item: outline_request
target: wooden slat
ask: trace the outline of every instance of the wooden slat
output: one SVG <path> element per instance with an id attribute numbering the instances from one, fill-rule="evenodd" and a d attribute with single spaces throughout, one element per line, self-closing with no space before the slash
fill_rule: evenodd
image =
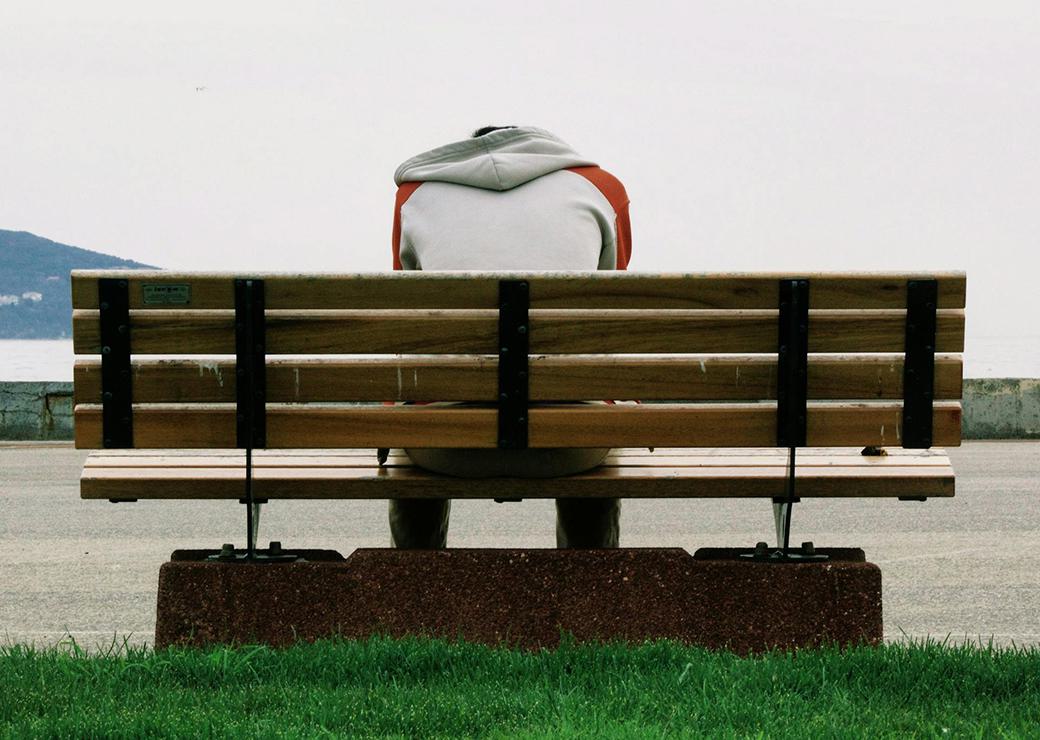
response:
<path id="1" fill-rule="evenodd" d="M 129 279 L 132 309 L 164 308 L 143 304 L 143 285 L 190 285 L 192 309 L 229 309 L 233 307 L 232 279 L 236 277 L 264 278 L 267 307 L 272 309 L 497 308 L 497 281 L 502 278 L 525 278 L 531 281 L 531 299 L 533 308 L 619 308 L 768 309 L 777 307 L 777 281 L 791 273 L 644 274 L 608 272 L 586 273 L 393 273 L 295 275 L 280 273 L 224 274 L 153 271 L 74 271 L 71 279 L 74 309 L 97 309 L 96 280 L 100 277 L 119 277 Z M 963 308 L 965 304 L 965 274 L 957 272 L 922 273 L 800 273 L 795 276 L 811 279 L 810 300 L 812 308 L 904 308 L 906 304 L 906 281 L 914 277 L 936 277 L 939 281 L 938 308 Z"/>
<path id="2" fill-rule="evenodd" d="M 786 465 L 787 451 L 772 450 L 773 455 L 724 455 L 710 456 L 680 454 L 625 454 L 623 449 L 608 455 L 602 463 L 603 467 L 758 467 L 768 464 Z M 152 468 L 174 469 L 187 468 L 242 468 L 245 453 L 242 449 L 231 454 L 219 456 L 199 455 L 162 455 L 150 450 L 148 455 L 89 456 L 84 467 L 141 469 Z M 836 468 L 854 465 L 879 468 L 900 468 L 908 466 L 939 467 L 950 465 L 946 455 L 909 456 L 861 456 L 858 448 L 838 448 L 847 451 L 842 455 L 827 455 L 813 454 L 810 448 L 802 448 L 798 455 L 798 467 Z M 312 454 L 308 455 L 286 455 L 273 451 L 254 451 L 253 468 L 371 468 L 376 465 L 374 448 L 363 455 Z M 414 465 L 405 453 L 389 454 L 385 467 L 406 467 Z"/>
<path id="3" fill-rule="evenodd" d="M 587 473 L 552 479 L 494 479 L 475 486 L 472 480 L 429 474 L 411 466 L 380 468 L 374 465 L 333 467 L 259 467 L 254 470 L 254 493 L 266 499 L 442 497 L 475 499 L 497 497 L 539 498 L 568 497 L 773 497 L 783 491 L 786 470 L 783 457 L 776 455 L 756 466 L 685 465 L 617 466 L 601 467 Z M 239 499 L 242 494 L 244 475 L 241 463 L 236 467 L 124 468 L 87 465 L 81 477 L 82 498 L 197 499 Z M 953 496 L 954 490 L 953 472 L 949 465 L 919 465 L 910 457 L 905 465 L 879 467 L 848 456 L 848 466 L 798 467 L 797 476 L 799 497 Z"/>
<path id="4" fill-rule="evenodd" d="M 666 400 L 776 400 L 776 356 L 534 356 L 530 363 L 530 398 L 535 401 L 614 399 Z M 269 360 L 266 378 L 268 401 L 278 403 L 349 401 L 494 401 L 497 391 L 497 357 L 475 355 L 385 358 Z M 233 360 L 143 360 L 134 363 L 132 385 L 135 403 L 226 403 L 235 401 L 235 366 Z M 812 355 L 809 362 L 809 399 L 902 399 L 903 355 Z M 960 399 L 962 384 L 962 364 L 959 355 L 938 355 L 935 367 L 935 399 Z M 75 403 L 98 403 L 101 397 L 100 360 L 77 360 L 75 368 Z"/>
<path id="5" fill-rule="evenodd" d="M 776 310 L 748 311 L 602 311 L 547 310 L 531 312 L 530 351 L 536 353 L 775 353 L 778 335 Z M 267 311 L 267 354 L 360 354 L 405 353 L 436 354 L 473 353 L 497 354 L 498 317 L 495 311 Z M 234 350 L 233 311 L 139 311 L 131 314 L 131 344 L 134 354 L 231 354 Z M 901 352 L 905 347 L 905 311 L 822 311 L 810 313 L 809 352 Z M 937 315 L 936 352 L 962 352 L 965 315 L 962 310 L 942 310 Z M 100 354 L 99 320 L 96 311 L 73 311 L 74 346 L 77 354 Z"/>
<path id="6" fill-rule="evenodd" d="M 584 446 L 628 447 L 645 446 L 674 446 L 767 447 L 775 443 L 775 404 L 649 404 L 628 406 L 562 405 L 530 409 L 529 446 L 544 448 Z M 425 406 L 384 406 L 336 407 L 268 405 L 267 440 L 269 448 L 336 447 L 497 447 L 497 412 L 492 408 Z M 134 446 L 141 448 L 183 448 L 232 447 L 236 437 L 233 405 L 144 405 L 134 408 Z M 898 445 L 901 426 L 901 403 L 838 403 L 812 402 L 808 412 L 808 445 L 813 446 Z M 936 402 L 933 421 L 933 445 L 956 446 L 960 441 L 961 405 L 957 402 Z M 76 447 L 101 448 L 101 406 L 84 404 L 75 408 Z"/>
<path id="7" fill-rule="evenodd" d="M 245 454 L 244 450 L 225 448 L 212 448 L 203 450 L 167 449 L 158 450 L 140 449 L 129 449 L 93 450 L 88 453 L 84 465 L 103 464 L 106 459 L 150 459 L 158 457 L 169 459 L 179 458 L 218 459 L 228 457 L 239 459 Z M 771 457 L 786 455 L 787 451 L 771 447 L 620 447 L 618 453 L 628 456 L 680 455 L 684 457 L 700 457 L 711 459 L 730 456 L 735 457 Z M 372 447 L 345 447 L 334 449 L 298 447 L 290 449 L 253 450 L 257 458 L 274 458 L 293 459 L 305 457 L 336 458 L 372 457 Z M 799 456 L 800 461 L 803 454 L 821 457 L 862 457 L 859 448 L 845 447 L 802 447 Z M 932 447 L 926 450 L 907 450 L 900 447 L 887 447 L 885 456 L 877 459 L 903 456 L 916 458 L 927 457 L 948 457 L 942 447 Z M 398 449 L 391 449 L 390 457 L 400 456 L 405 453 Z"/>

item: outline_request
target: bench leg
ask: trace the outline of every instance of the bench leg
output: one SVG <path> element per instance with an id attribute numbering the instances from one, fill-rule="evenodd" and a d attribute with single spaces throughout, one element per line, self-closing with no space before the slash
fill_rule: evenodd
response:
<path id="1" fill-rule="evenodd" d="M 263 502 L 254 502 L 252 505 L 252 529 L 251 534 L 253 545 L 258 547 L 258 535 L 261 509 L 262 509 Z M 251 504 L 245 504 L 248 506 Z"/>
<path id="2" fill-rule="evenodd" d="M 775 501 L 772 505 L 775 527 L 777 548 L 782 548 L 784 543 L 784 529 L 785 519 L 787 515 L 787 510 L 789 505 L 785 502 L 781 503 Z"/>

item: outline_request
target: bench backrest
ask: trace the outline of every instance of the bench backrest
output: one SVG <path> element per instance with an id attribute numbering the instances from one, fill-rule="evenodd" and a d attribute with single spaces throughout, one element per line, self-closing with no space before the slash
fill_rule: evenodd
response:
<path id="1" fill-rule="evenodd" d="M 808 299 L 808 323 L 780 306 L 790 276 L 773 274 L 661 275 L 630 273 L 391 273 L 344 275 L 255 275 L 247 298 L 239 275 L 135 271 L 75 271 L 72 280 L 74 321 L 76 447 L 219 448 L 242 446 L 241 413 L 250 407 L 261 415 L 260 448 L 407 447 L 590 446 L 765 447 L 778 445 L 778 394 L 781 408 L 799 394 L 786 367 L 798 368 L 797 331 L 806 343 L 804 444 L 815 446 L 902 446 L 908 433 L 917 447 L 959 445 L 965 286 L 964 274 L 812 274 L 799 276 Z M 253 326 L 262 340 L 245 347 L 245 301 L 254 302 Z M 247 378 L 249 366 L 257 368 L 252 404 L 240 398 L 239 378 Z M 486 406 L 392 405 L 353 402 L 468 401 Z M 540 402 L 638 398 L 639 406 Z M 904 418 L 929 408 L 931 424 Z"/>

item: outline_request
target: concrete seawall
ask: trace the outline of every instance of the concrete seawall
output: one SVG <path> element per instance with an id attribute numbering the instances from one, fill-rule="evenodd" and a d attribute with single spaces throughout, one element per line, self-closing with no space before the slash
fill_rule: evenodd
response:
<path id="1" fill-rule="evenodd" d="M 73 432 L 72 399 L 72 382 L 0 382 L 0 440 L 72 440 Z"/>
<path id="2" fill-rule="evenodd" d="M 1040 439 L 1040 379 L 965 379 L 963 394 L 963 435 L 965 439 Z M 73 432 L 72 405 L 72 384 L 68 382 L 0 382 L 0 440 L 72 440 Z"/>

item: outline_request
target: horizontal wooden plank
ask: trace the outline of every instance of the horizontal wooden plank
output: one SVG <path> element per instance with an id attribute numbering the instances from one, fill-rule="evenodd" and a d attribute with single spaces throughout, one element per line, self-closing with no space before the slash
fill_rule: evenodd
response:
<path id="1" fill-rule="evenodd" d="M 773 497 L 783 493 L 786 473 L 782 455 L 763 464 L 749 467 L 701 466 L 605 466 L 582 474 L 552 479 L 497 479 L 478 481 L 434 475 L 411 466 L 380 468 L 376 466 L 310 467 L 259 467 L 254 470 L 253 489 L 257 497 L 269 499 L 339 499 L 448 497 L 470 499 L 500 497 L 533 498 L 580 497 L 625 497 L 682 498 Z M 81 479 L 81 497 L 89 499 L 129 498 L 146 499 L 240 499 L 245 476 L 242 467 L 119 468 L 90 465 L 84 469 Z M 932 466 L 916 465 L 907 457 L 908 465 L 880 467 L 849 459 L 850 465 L 835 467 L 799 467 L 796 474 L 798 494 L 801 498 L 835 497 L 953 496 L 955 479 L 950 465 Z"/>
<path id="2" fill-rule="evenodd" d="M 100 277 L 128 278 L 131 308 L 148 310 L 170 308 L 169 304 L 145 304 L 145 286 L 190 286 L 190 303 L 185 306 L 195 309 L 229 309 L 234 306 L 232 281 L 236 277 L 264 278 L 266 304 L 270 309 L 498 308 L 498 279 L 528 279 L 532 308 L 620 308 L 766 309 L 778 306 L 778 280 L 792 274 L 768 273 L 662 274 L 609 271 L 568 273 L 423 273 L 295 274 L 273 273 L 231 274 L 154 271 L 74 271 L 71 278 L 74 309 L 98 308 L 96 280 Z M 800 273 L 795 276 L 811 279 L 810 302 L 811 308 L 906 308 L 906 280 L 916 277 L 935 277 L 939 280 L 938 308 L 964 308 L 966 276 L 961 272 L 915 273 L 849 273 Z"/>
<path id="3" fill-rule="evenodd" d="M 758 467 L 771 464 L 787 466 L 787 450 L 773 450 L 773 455 L 723 455 L 711 456 L 678 454 L 628 454 L 621 448 L 606 457 L 601 466 L 608 467 Z M 198 455 L 165 455 L 150 451 L 146 454 L 107 455 L 102 457 L 92 455 L 84 462 L 85 467 L 142 469 L 151 468 L 242 468 L 246 451 L 237 450 L 222 456 Z M 882 468 L 899 468 L 908 466 L 941 467 L 950 465 L 947 455 L 883 456 L 861 456 L 858 448 L 836 448 L 847 451 L 844 455 L 814 454 L 811 448 L 804 448 L 797 454 L 798 467 L 848 467 L 852 465 Z M 365 455 L 339 455 L 332 451 L 307 455 L 287 455 L 275 450 L 256 450 L 253 454 L 253 468 L 370 468 L 376 466 L 376 451 L 370 448 Z M 385 467 L 406 467 L 414 465 L 406 453 L 389 454 Z"/>
<path id="4" fill-rule="evenodd" d="M 189 466 L 194 461 L 212 462 L 219 466 L 224 459 L 239 465 L 245 453 L 243 449 L 225 448 L 193 449 L 165 449 L 96 449 L 89 453 L 84 464 L 106 466 L 110 460 L 117 467 L 124 463 L 132 465 L 138 461 L 169 460 L 175 466 L 179 458 L 184 458 Z M 616 448 L 607 459 L 619 454 L 628 458 L 674 456 L 685 458 L 703 458 L 705 465 L 727 457 L 744 458 L 783 458 L 786 465 L 787 450 L 774 447 L 706 447 L 696 448 L 662 447 L 652 448 L 644 447 Z M 353 460 L 366 457 L 366 464 L 371 462 L 374 447 L 358 448 L 320 448 L 262 449 L 254 450 L 254 459 L 291 461 L 303 459 L 316 460 Z M 897 457 L 912 457 L 915 464 L 923 459 L 937 459 L 948 463 L 948 456 L 943 448 L 911 449 L 888 447 L 882 457 L 866 456 L 870 462 L 890 460 Z M 830 460 L 852 456 L 858 459 L 863 456 L 860 447 L 802 447 L 797 455 L 800 462 L 807 457 Z M 402 449 L 391 448 L 390 459 L 402 458 L 406 455 Z"/>
<path id="5" fill-rule="evenodd" d="M 735 356 L 533 356 L 530 361 L 529 390 L 532 401 L 615 399 L 668 400 L 776 400 L 776 357 L 771 355 Z M 272 403 L 296 403 L 347 401 L 493 401 L 497 394 L 497 357 L 475 355 L 471 356 L 410 356 L 396 358 L 306 359 L 270 358 L 267 365 L 267 398 Z M 132 391 L 136 403 L 233 403 L 237 395 L 234 360 L 166 360 L 140 359 L 133 364 Z M 810 399 L 902 399 L 903 355 L 812 355 L 809 362 L 808 391 Z M 962 384 L 962 364 L 959 355 L 936 356 L 934 394 L 937 399 L 960 399 Z M 74 373 L 75 403 L 99 403 L 101 396 L 100 360 L 77 360 Z"/>
<path id="6" fill-rule="evenodd" d="M 581 405 L 564 404 L 530 409 L 529 445 L 536 448 L 673 446 L 768 447 L 776 442 L 775 404 L 711 403 L 707 404 Z M 492 448 L 497 446 L 497 411 L 493 408 L 429 406 L 357 406 L 333 407 L 269 404 L 267 412 L 267 448 L 403 447 Z M 134 406 L 134 446 L 140 448 L 226 448 L 235 445 L 235 411 L 231 405 L 141 405 Z M 813 446 L 899 445 L 902 404 L 886 402 L 863 403 L 811 402 L 808 411 L 808 445 Z M 934 404 L 933 445 L 954 447 L 960 443 L 961 406 L 959 402 L 945 401 Z M 75 407 L 76 447 L 102 448 L 100 405 L 84 404 Z"/>
<path id="7" fill-rule="evenodd" d="M 777 350 L 777 314 L 776 310 L 746 311 L 543 310 L 530 312 L 530 352 L 539 353 L 771 353 Z M 497 354 L 498 317 L 495 311 L 268 311 L 266 329 L 268 354 L 462 354 L 469 353 Z M 138 311 L 131 314 L 131 350 L 136 354 L 234 354 L 234 314 L 228 311 Z M 809 322 L 809 352 L 902 352 L 905 348 L 905 310 L 855 312 L 822 310 L 811 312 Z M 941 310 L 937 314 L 936 352 L 962 352 L 965 314 L 960 310 Z M 74 348 L 77 354 L 99 354 L 101 350 L 98 311 L 73 311 Z"/>

